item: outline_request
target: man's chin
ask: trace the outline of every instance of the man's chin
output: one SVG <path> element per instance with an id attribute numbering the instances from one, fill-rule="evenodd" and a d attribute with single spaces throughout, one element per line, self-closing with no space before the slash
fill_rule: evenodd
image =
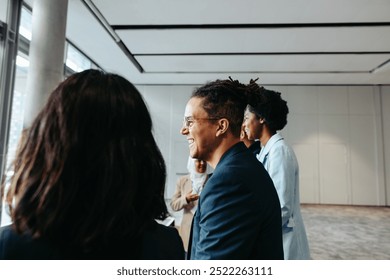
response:
<path id="1" fill-rule="evenodd" d="M 197 155 L 195 154 L 197 153 L 191 153 L 190 151 L 190 157 L 194 159 L 198 159 Z"/>
<path id="2" fill-rule="evenodd" d="M 198 159 L 202 159 L 198 157 L 201 155 L 198 154 L 196 150 L 191 150 L 191 148 L 189 153 L 191 158 Z"/>

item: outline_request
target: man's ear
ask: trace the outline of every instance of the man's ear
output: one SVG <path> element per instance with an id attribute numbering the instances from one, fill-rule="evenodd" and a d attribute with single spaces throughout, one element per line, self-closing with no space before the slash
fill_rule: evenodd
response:
<path id="1" fill-rule="evenodd" d="M 229 127 L 229 121 L 225 118 L 221 118 L 223 119 L 218 120 L 218 124 L 216 134 L 217 137 L 222 135 L 226 133 Z"/>
<path id="2" fill-rule="evenodd" d="M 266 123 L 265 122 L 265 118 L 261 117 L 259 119 L 259 123 L 262 124 Z"/>

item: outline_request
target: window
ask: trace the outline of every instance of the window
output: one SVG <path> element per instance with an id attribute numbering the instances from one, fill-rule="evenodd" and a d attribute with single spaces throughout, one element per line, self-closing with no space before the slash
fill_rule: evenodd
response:
<path id="1" fill-rule="evenodd" d="M 22 6 L 20 23 L 19 28 L 18 55 L 17 53 L 13 101 L 12 99 L 11 119 L 8 142 L 5 175 L 5 180 L 9 179 L 13 172 L 10 166 L 14 158 L 16 150 L 23 127 L 23 123 L 25 92 L 26 85 L 29 66 L 29 49 L 32 32 L 32 11 L 26 6 Z M 65 51 L 64 76 L 66 77 L 74 73 L 82 71 L 90 68 L 99 69 L 97 65 L 72 44 L 67 40 L 65 47 Z M 5 225 L 11 223 L 11 220 L 5 208 L 3 202 L 3 207 L 1 213 L 1 225 Z"/>
<path id="2" fill-rule="evenodd" d="M 74 73 L 84 71 L 82 70 L 90 69 L 92 66 L 92 62 L 81 52 L 75 47 L 69 43 L 67 43 L 66 45 L 66 49 L 65 66 L 66 64 L 65 76 L 68 76 Z"/>

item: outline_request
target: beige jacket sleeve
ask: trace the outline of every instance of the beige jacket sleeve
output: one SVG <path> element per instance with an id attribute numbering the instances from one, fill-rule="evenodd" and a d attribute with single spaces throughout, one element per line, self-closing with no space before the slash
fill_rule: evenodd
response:
<path id="1" fill-rule="evenodd" d="M 189 175 L 186 175 L 179 178 L 176 183 L 176 187 L 175 192 L 172 198 L 170 203 L 172 210 L 177 211 L 179 211 L 184 208 L 187 209 L 191 209 L 195 206 L 193 202 L 187 203 L 186 198 L 186 196 L 192 189 L 191 181 Z"/>

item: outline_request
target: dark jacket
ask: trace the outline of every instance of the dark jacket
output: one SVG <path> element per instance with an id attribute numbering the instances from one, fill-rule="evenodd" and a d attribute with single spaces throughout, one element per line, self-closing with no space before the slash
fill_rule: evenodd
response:
<path id="1" fill-rule="evenodd" d="M 193 225 L 191 250 L 189 254 L 189 259 L 266 259 L 270 260 L 277 259 L 283 259 L 283 252 L 280 203 L 275 188 L 271 179 L 261 163 L 254 157 L 252 153 L 241 141 L 231 148 L 223 155 L 203 190 L 200 197 L 197 211 L 194 218 Z"/>
<path id="2" fill-rule="evenodd" d="M 261 149 L 260 141 L 255 141 L 255 142 L 251 144 L 248 148 L 249 150 L 250 148 L 250 152 L 251 150 L 253 154 L 256 155 L 260 153 Z"/>
<path id="3" fill-rule="evenodd" d="M 172 259 L 184 259 L 184 251 L 181 239 L 176 229 L 172 227 L 167 227 L 153 222 L 140 239 L 135 241 L 130 239 L 121 241 L 117 240 L 110 243 L 110 247 L 94 253 L 82 253 L 77 250 L 72 250 L 64 244 L 57 246 L 44 239 L 33 239 L 30 234 L 26 233 L 22 235 L 17 234 L 11 226 L 0 227 L 0 259 L 29 260 L 72 259 L 76 260 L 81 259 L 143 259 L 147 260 Z"/>

